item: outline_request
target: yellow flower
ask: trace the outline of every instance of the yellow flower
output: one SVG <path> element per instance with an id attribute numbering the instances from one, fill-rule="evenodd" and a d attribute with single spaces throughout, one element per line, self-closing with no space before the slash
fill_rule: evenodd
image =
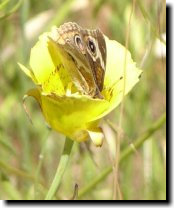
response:
<path id="1" fill-rule="evenodd" d="M 46 121 L 55 130 L 64 134 L 73 140 L 80 142 L 84 141 L 90 138 L 96 146 L 102 146 L 103 136 L 104 136 L 99 125 L 101 119 L 119 105 L 123 97 L 124 75 L 124 65 L 125 53 L 126 55 L 126 61 L 125 94 L 129 92 L 139 80 L 139 76 L 141 72 L 133 61 L 129 52 L 126 53 L 124 47 L 116 41 L 110 40 L 105 36 L 107 51 L 107 60 L 103 91 L 102 92 L 104 99 L 96 99 L 86 95 L 81 94 L 78 90 L 73 89 L 73 84 L 68 73 L 61 64 L 60 56 L 57 47 L 48 37 L 52 37 L 52 30 L 51 32 L 45 33 L 40 36 L 38 41 L 31 51 L 30 60 L 31 71 L 21 64 L 19 65 L 26 75 L 30 77 L 36 85 L 36 88 L 29 90 L 24 97 L 31 96 L 36 99 L 40 106 Z"/>

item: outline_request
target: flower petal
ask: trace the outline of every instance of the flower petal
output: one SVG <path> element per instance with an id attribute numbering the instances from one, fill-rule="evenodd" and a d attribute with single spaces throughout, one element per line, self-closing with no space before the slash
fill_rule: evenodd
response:
<path id="1" fill-rule="evenodd" d="M 124 80 L 125 78 L 125 95 L 130 91 L 139 80 L 139 77 L 142 72 L 141 70 L 136 67 L 136 63 L 132 61 L 131 55 L 129 51 L 128 50 L 126 54 L 126 49 L 122 45 L 115 41 L 111 40 L 110 40 L 105 36 L 107 51 L 107 62 L 105 75 L 104 86 L 102 93 L 106 99 L 110 102 L 108 109 L 104 111 L 104 112 L 95 118 L 91 119 L 93 120 L 91 121 L 99 119 L 103 117 L 109 113 L 120 104 L 123 98 Z M 126 74 L 124 78 L 124 69 L 125 55 L 126 57 Z"/>
<path id="2" fill-rule="evenodd" d="M 23 97 L 23 107 L 28 117 L 29 121 L 33 124 L 30 114 L 28 111 L 28 110 L 25 103 L 26 99 L 31 96 L 36 99 L 36 100 L 39 104 L 41 108 L 41 105 L 40 94 L 38 90 L 39 89 L 33 88 L 35 89 L 31 89 L 27 91 L 27 92 Z"/>
<path id="3" fill-rule="evenodd" d="M 69 77 L 66 72 L 61 63 L 59 53 L 57 47 L 48 37 L 51 33 L 44 33 L 44 34 L 40 36 L 39 40 L 35 46 L 31 49 L 30 63 L 33 73 L 38 82 L 42 87 L 44 92 L 46 93 L 50 93 L 52 92 L 59 95 L 64 95 L 65 93 L 66 86 L 69 81 Z"/>
<path id="4" fill-rule="evenodd" d="M 113 86 L 124 78 L 124 69 L 125 55 L 126 57 L 126 78 L 130 78 L 129 79 L 126 84 L 129 86 L 130 83 L 136 83 L 136 79 L 138 82 L 138 77 L 141 73 L 142 72 L 140 69 L 136 68 L 136 65 L 134 61 L 132 60 L 130 52 L 129 53 L 128 49 L 126 54 L 126 48 L 116 41 L 114 40 L 109 40 L 108 37 L 105 36 L 107 51 L 107 60 L 105 76 L 104 82 L 104 86 L 105 88 L 109 88 Z"/>
<path id="5" fill-rule="evenodd" d="M 65 133 L 68 137 L 68 133 L 73 133 L 79 130 L 87 130 L 88 125 L 89 122 L 98 115 L 99 115 L 105 111 L 108 107 L 110 103 L 104 100 L 95 100 L 89 97 L 85 96 L 76 95 L 68 97 L 68 96 L 59 97 L 54 95 L 41 95 L 42 109 L 44 114 L 47 121 L 54 129 Z"/>
<path id="6" fill-rule="evenodd" d="M 103 143 L 104 135 L 101 129 L 99 128 L 95 128 L 92 130 L 87 130 L 91 139 L 96 146 L 102 146 Z"/>
<path id="7" fill-rule="evenodd" d="M 29 77 L 32 79 L 35 84 L 37 84 L 37 81 L 32 71 L 30 70 L 20 63 L 18 63 L 18 64 L 23 72 Z"/>
<path id="8" fill-rule="evenodd" d="M 47 46 L 47 33 L 44 33 L 36 44 L 31 50 L 30 63 L 30 65 L 34 74 L 37 79 L 39 84 L 43 84 L 55 70 L 55 66 L 50 55 L 50 53 Z"/>

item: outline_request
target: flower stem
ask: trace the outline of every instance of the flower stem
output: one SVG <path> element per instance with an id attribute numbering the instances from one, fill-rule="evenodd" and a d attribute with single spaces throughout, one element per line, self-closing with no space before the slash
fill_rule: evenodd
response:
<path id="1" fill-rule="evenodd" d="M 73 141 L 67 137 L 65 141 L 65 143 L 63 153 L 60 159 L 58 167 L 55 175 L 51 185 L 47 194 L 45 198 L 45 200 L 52 200 L 54 196 L 57 191 L 62 179 L 62 177 L 64 173 L 69 160 L 69 159 L 73 144 Z"/>

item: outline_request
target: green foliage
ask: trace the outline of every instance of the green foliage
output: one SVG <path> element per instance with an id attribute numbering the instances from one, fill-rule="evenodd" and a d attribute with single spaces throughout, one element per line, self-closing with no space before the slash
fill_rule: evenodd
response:
<path id="1" fill-rule="evenodd" d="M 52 25 L 59 25 L 68 21 L 77 21 L 81 26 L 93 28 L 98 27 L 109 37 L 118 41 L 124 45 L 126 38 L 126 34 L 132 2 L 128 0 L 122 1 L 112 0 L 108 1 L 100 0 L 95 1 L 87 0 L 78 1 L 74 0 L 59 1 L 55 0 L 36 1 L 32 0 L 0 0 L 0 7 L 0 155 L 0 199 L 44 199 L 53 180 L 63 148 L 64 142 L 63 136 L 48 129 L 36 103 L 32 99 L 26 102 L 34 124 L 30 123 L 22 107 L 22 99 L 27 90 L 33 87 L 32 83 L 19 69 L 18 62 L 28 65 L 30 50 L 40 33 L 50 29 Z M 125 155 L 119 169 L 119 184 L 123 199 L 128 200 L 136 199 L 141 200 L 166 200 L 166 138 L 163 114 L 166 108 L 166 76 L 165 57 L 156 54 L 156 38 L 160 39 L 161 43 L 165 43 L 161 35 L 165 30 L 165 4 L 160 1 L 143 1 L 137 0 L 131 22 L 129 44 L 129 49 L 138 66 L 143 69 L 141 80 L 129 95 L 125 98 L 122 125 L 124 135 L 121 144 L 121 155 Z M 97 148 L 89 142 L 74 145 L 68 165 L 64 174 L 58 191 L 53 199 L 69 199 L 73 196 L 75 184 L 78 183 L 78 199 L 112 199 L 113 179 L 111 154 L 106 141 L 101 148 Z M 110 113 L 107 118 L 116 129 L 119 123 L 120 108 Z M 163 120 L 161 126 L 157 126 L 159 121 Z M 144 133 L 147 137 L 144 143 Z"/>

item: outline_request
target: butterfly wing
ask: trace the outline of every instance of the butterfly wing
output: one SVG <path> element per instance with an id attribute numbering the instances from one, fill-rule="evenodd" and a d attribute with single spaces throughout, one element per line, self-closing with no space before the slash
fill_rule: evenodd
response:
<path id="1" fill-rule="evenodd" d="M 75 23 L 65 23 L 57 29 L 57 34 L 54 40 L 57 44 L 59 49 L 63 65 L 68 71 L 71 77 L 73 82 L 78 89 L 85 94 L 90 95 L 93 97 L 103 98 L 102 97 L 99 90 L 102 90 L 104 77 L 104 72 L 101 67 L 102 63 L 105 65 L 105 63 L 102 59 L 92 58 L 88 50 L 87 41 L 90 38 L 87 36 L 91 34 L 88 31 L 83 29 Z M 100 42 L 104 42 L 101 40 L 103 37 L 102 33 L 100 33 L 98 29 L 97 31 L 92 31 L 92 36 L 94 35 L 93 39 L 100 37 Z M 96 47 L 98 48 L 98 43 Z M 97 59 L 97 64 L 95 63 Z"/>
<path id="2" fill-rule="evenodd" d="M 83 35 L 85 42 L 87 46 L 86 56 L 89 61 L 89 63 L 97 85 L 100 92 L 103 88 L 104 79 L 106 64 L 106 45 L 104 37 L 102 32 L 98 29 L 96 30 L 84 30 Z"/>

